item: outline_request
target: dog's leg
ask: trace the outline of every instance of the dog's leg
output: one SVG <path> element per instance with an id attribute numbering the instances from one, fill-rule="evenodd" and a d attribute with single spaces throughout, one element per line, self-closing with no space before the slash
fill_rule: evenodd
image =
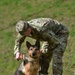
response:
<path id="1" fill-rule="evenodd" d="M 23 68 L 23 64 L 25 63 L 22 62 L 19 67 L 15 72 L 13 75 L 24 75 L 26 74 L 23 74 L 22 70 Z"/>

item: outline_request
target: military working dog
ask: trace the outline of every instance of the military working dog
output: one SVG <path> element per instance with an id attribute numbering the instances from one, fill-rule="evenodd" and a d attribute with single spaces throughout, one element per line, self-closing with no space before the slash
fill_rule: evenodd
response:
<path id="1" fill-rule="evenodd" d="M 27 40 L 26 45 L 28 49 L 26 55 L 22 57 L 23 59 L 23 60 L 19 67 L 15 72 L 14 75 L 39 75 L 38 71 L 40 66 L 39 63 L 40 53 L 41 55 L 40 48 L 40 42 L 38 41 L 36 41 L 35 45 L 31 45 Z"/>

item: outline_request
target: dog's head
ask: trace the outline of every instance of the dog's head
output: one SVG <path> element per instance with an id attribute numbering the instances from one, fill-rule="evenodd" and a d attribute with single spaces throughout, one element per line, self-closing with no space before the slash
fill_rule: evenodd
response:
<path id="1" fill-rule="evenodd" d="M 29 57 L 30 56 L 32 58 L 38 58 L 40 55 L 40 42 L 38 41 L 36 41 L 35 45 L 31 45 L 28 41 L 26 41 L 26 45 L 28 49 L 27 53 Z"/>

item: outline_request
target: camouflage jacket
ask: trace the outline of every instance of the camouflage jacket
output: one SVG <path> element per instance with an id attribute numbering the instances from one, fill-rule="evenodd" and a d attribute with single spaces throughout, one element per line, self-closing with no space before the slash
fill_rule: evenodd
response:
<path id="1" fill-rule="evenodd" d="M 29 37 L 40 40 L 41 41 L 49 41 L 47 42 L 54 44 L 52 45 L 56 45 L 60 43 L 60 42 L 57 36 L 56 36 L 61 29 L 61 25 L 63 25 L 57 21 L 50 18 L 36 18 L 38 19 L 33 19 L 29 21 L 28 22 L 32 29 L 31 35 Z M 16 52 L 20 51 L 21 44 L 23 43 L 26 37 L 26 36 L 19 33 L 18 34 L 18 35 L 15 41 L 14 54 L 16 54 Z"/>

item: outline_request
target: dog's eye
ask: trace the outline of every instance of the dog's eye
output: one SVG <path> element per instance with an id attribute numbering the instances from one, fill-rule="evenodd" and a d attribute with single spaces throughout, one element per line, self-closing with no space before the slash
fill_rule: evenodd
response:
<path id="1" fill-rule="evenodd" d="M 40 49 L 36 49 L 34 50 L 38 50 Z"/>
<path id="2" fill-rule="evenodd" d="M 31 47 L 29 50 L 33 50 Z"/>
<path id="3" fill-rule="evenodd" d="M 32 50 L 31 48 L 30 50 Z"/>

